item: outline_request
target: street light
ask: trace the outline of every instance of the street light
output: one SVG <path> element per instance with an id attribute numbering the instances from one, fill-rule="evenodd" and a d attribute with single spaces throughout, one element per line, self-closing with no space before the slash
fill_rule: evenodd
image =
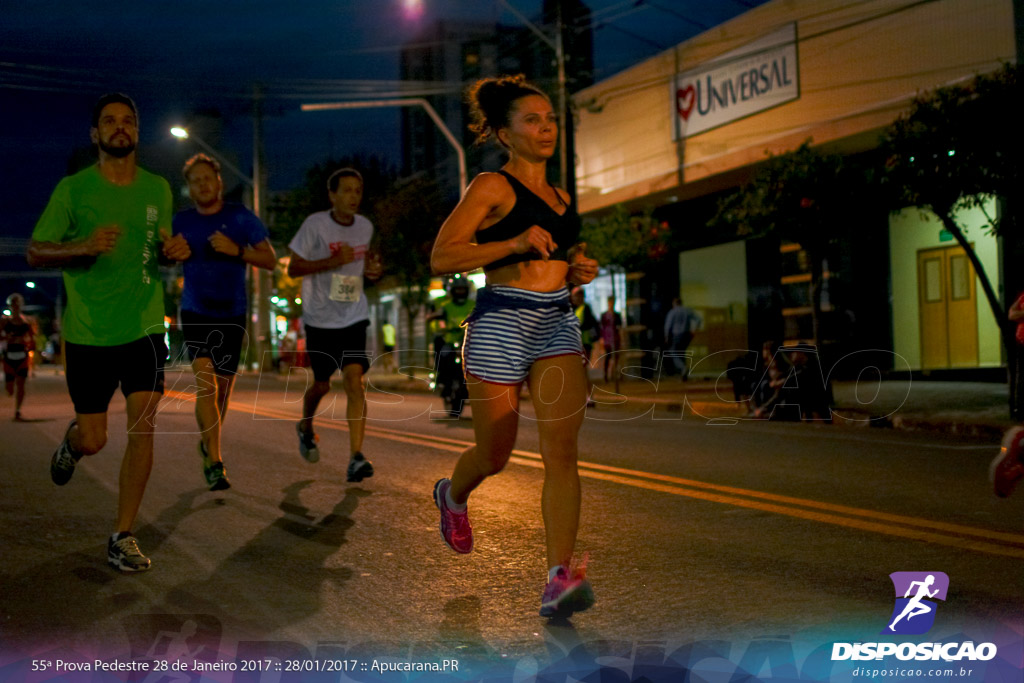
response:
<path id="1" fill-rule="evenodd" d="M 423 98 L 402 98 L 396 99 L 359 101 L 313 104 L 301 104 L 301 111 L 316 111 L 371 108 L 418 106 L 422 107 L 441 131 L 454 149 L 458 157 L 460 197 L 464 196 L 468 181 L 465 154 L 462 146 L 429 102 Z"/>
<path id="2" fill-rule="evenodd" d="M 254 196 L 253 200 L 254 206 L 259 206 L 258 189 L 253 179 L 244 173 L 234 165 L 219 154 L 216 150 L 197 135 L 180 126 L 175 126 L 170 129 L 170 133 L 175 137 L 179 139 L 190 139 L 194 141 L 213 156 L 221 165 L 227 168 L 252 189 Z"/>

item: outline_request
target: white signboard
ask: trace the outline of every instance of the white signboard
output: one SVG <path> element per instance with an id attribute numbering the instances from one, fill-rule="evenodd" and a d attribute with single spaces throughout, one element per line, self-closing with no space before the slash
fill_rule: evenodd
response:
<path id="1" fill-rule="evenodd" d="M 761 39 L 725 54 L 696 69 L 677 75 L 672 86 L 672 100 L 674 108 L 674 139 L 692 136 L 799 98 L 799 81 L 796 36 L 796 23 L 785 26 Z"/>

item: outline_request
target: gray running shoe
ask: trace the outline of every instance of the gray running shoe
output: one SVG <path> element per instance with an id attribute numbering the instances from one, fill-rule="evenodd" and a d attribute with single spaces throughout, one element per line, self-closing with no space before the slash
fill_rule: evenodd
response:
<path id="1" fill-rule="evenodd" d="M 319 461 L 318 436 L 312 433 L 304 432 L 301 428 L 301 423 L 296 423 L 296 429 L 299 440 L 299 448 L 301 456 L 307 461 L 311 463 L 315 463 Z"/>
<path id="2" fill-rule="evenodd" d="M 127 572 L 137 572 L 149 570 L 152 562 L 138 548 L 136 538 L 128 532 L 122 532 L 115 537 L 110 537 L 108 541 L 108 563 L 119 570 Z"/>
<path id="3" fill-rule="evenodd" d="M 77 419 L 72 419 L 68 426 L 63 440 L 54 453 L 51 460 L 50 471 L 52 481 L 59 486 L 65 485 L 69 481 L 72 476 L 78 461 L 82 456 L 73 452 L 70 446 L 68 438 L 70 431 L 77 423 Z"/>

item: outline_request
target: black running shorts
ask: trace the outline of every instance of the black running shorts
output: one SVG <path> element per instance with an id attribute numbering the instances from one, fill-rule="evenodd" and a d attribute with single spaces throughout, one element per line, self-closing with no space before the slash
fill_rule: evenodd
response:
<path id="1" fill-rule="evenodd" d="M 125 397 L 139 391 L 164 393 L 164 366 L 169 353 L 162 334 L 147 336 L 126 344 L 111 346 L 93 346 L 66 342 L 64 359 L 68 389 L 77 414 L 94 414 L 106 412 L 114 392 L 119 385 Z"/>
<path id="2" fill-rule="evenodd" d="M 246 339 L 246 315 L 227 317 L 211 317 L 183 309 L 180 314 L 185 347 L 190 361 L 200 358 L 210 358 L 218 374 L 227 375 L 234 374 L 237 370 L 243 345 Z"/>
<path id="3" fill-rule="evenodd" d="M 306 339 L 306 347 L 315 380 L 319 382 L 329 381 L 334 371 L 353 363 L 358 363 L 365 374 L 370 364 L 370 358 L 366 348 L 366 332 L 369 324 L 369 320 L 363 320 L 348 327 L 337 329 L 321 328 L 305 325 Z"/>

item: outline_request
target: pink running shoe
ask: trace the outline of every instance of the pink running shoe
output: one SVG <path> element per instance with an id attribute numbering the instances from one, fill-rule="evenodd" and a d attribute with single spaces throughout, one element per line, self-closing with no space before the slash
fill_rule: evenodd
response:
<path id="1" fill-rule="evenodd" d="M 540 616 L 544 617 L 567 618 L 575 612 L 581 612 L 591 607 L 595 602 L 595 597 L 591 586 L 585 575 L 586 557 L 579 567 L 571 567 L 569 573 L 561 568 L 554 578 L 548 582 L 542 595 L 542 604 L 540 610 Z"/>
<path id="2" fill-rule="evenodd" d="M 441 537 L 448 546 L 454 551 L 461 554 L 469 554 L 473 548 L 473 538 L 471 525 L 468 516 L 468 510 L 458 512 L 449 508 L 446 501 L 447 494 L 451 486 L 451 480 L 442 477 L 435 485 L 433 494 L 435 503 L 441 513 L 440 526 Z"/>
<path id="3" fill-rule="evenodd" d="M 1000 453 L 990 465 L 989 476 L 993 484 L 995 494 L 1000 497 L 1009 497 L 1018 483 L 1024 476 L 1024 428 L 1017 426 L 1007 431 L 1003 439 Z"/>

